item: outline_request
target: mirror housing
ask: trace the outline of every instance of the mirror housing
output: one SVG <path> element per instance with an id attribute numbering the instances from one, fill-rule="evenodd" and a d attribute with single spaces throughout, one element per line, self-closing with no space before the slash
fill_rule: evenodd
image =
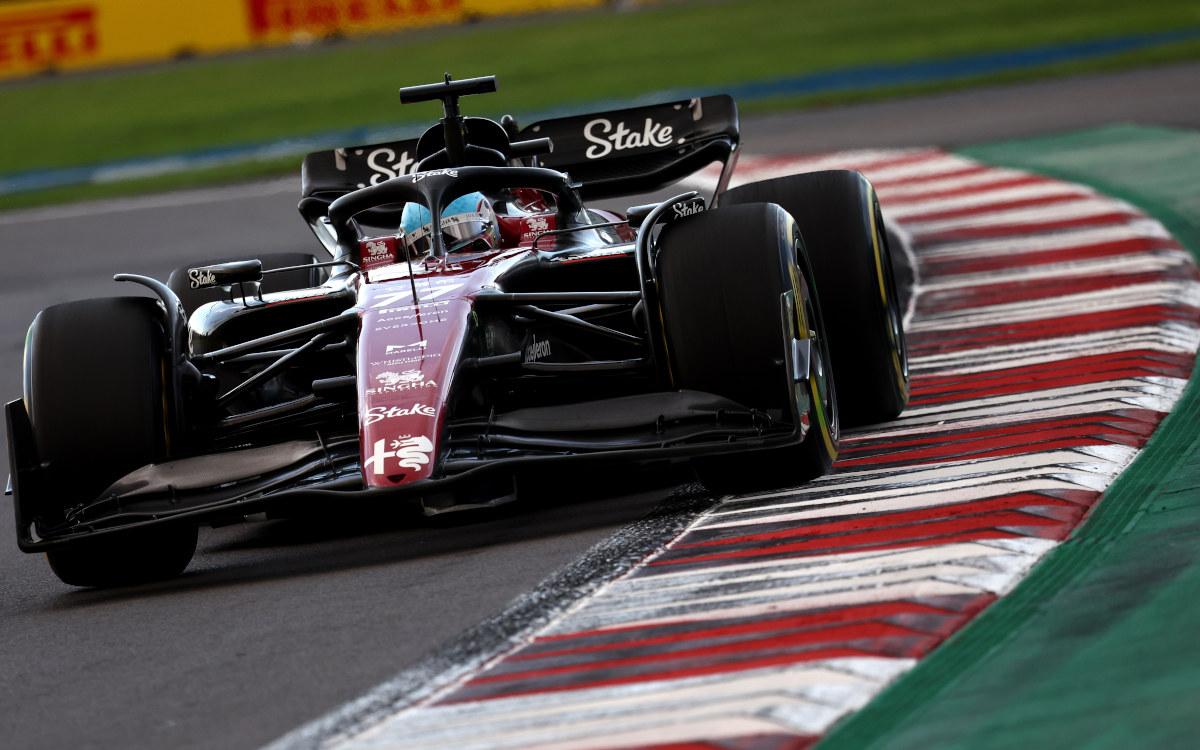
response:
<path id="1" fill-rule="evenodd" d="M 661 215 L 660 220 L 669 222 L 704 212 L 708 208 L 704 199 L 696 195 L 692 195 L 670 204 L 670 210 Z M 653 203 L 630 207 L 626 212 L 628 224 L 631 228 L 638 228 L 643 224 L 650 213 L 658 208 L 660 204 Z"/>
<path id="2" fill-rule="evenodd" d="M 636 228 L 640 227 L 650 213 L 656 208 L 658 204 L 653 203 L 639 205 L 628 208 L 626 212 L 627 222 L 630 228 Z"/>
<path id="3" fill-rule="evenodd" d="M 262 261 L 256 259 L 251 260 L 231 262 L 188 269 L 189 286 L 193 289 L 200 289 L 229 286 L 236 283 L 259 282 L 263 279 Z"/>

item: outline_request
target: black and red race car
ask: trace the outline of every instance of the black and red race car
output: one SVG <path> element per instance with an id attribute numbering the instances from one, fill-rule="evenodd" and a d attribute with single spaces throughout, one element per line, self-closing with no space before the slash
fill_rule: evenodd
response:
<path id="1" fill-rule="evenodd" d="M 329 257 L 320 260 L 308 253 L 247 259 L 206 259 L 174 272 L 166 283 L 134 274 L 114 277 L 146 287 L 155 295 L 94 299 L 52 306 L 35 317 L 26 341 L 23 397 L 6 405 L 17 535 L 23 551 L 45 551 L 56 574 L 68 584 L 103 587 L 181 573 L 195 551 L 197 527 L 322 502 L 335 514 L 369 503 L 411 502 L 432 514 L 513 500 L 524 477 L 554 467 L 686 462 L 715 493 L 792 486 L 827 471 L 838 450 L 840 425 L 884 421 L 900 413 L 909 395 L 904 336 L 886 234 L 872 186 L 856 172 L 830 171 L 790 176 L 726 190 L 740 144 L 736 107 L 730 97 L 714 96 L 517 126 L 511 116 L 498 121 L 460 115 L 459 97 L 495 91 L 494 77 L 451 81 L 401 89 L 401 102 L 442 101 L 445 116 L 417 140 L 338 149 L 305 157 L 299 208 Z M 587 207 L 586 201 L 657 191 L 717 161 L 723 166 L 718 188 L 709 200 L 693 191 L 618 214 Z"/>

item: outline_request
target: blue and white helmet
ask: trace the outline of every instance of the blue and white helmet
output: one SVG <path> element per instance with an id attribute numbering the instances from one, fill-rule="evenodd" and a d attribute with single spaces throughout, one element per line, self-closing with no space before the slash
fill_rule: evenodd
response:
<path id="1" fill-rule="evenodd" d="M 497 246 L 497 232 L 494 212 L 490 202 L 481 192 L 472 192 L 457 198 L 444 208 L 441 218 L 441 228 L 447 252 L 476 249 L 482 243 L 487 249 Z M 432 219 L 430 210 L 422 204 L 410 202 L 404 207 L 401 222 L 405 245 L 412 257 L 420 257 L 431 252 L 433 242 L 432 235 Z"/>

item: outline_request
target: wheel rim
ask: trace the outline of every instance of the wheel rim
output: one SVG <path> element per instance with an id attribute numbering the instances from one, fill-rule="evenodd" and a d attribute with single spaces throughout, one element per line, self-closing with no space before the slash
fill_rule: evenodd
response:
<path id="1" fill-rule="evenodd" d="M 828 350 L 828 344 L 824 329 L 823 321 L 813 302 L 805 280 L 804 299 L 804 310 L 806 320 L 816 324 L 812 339 L 814 345 L 810 350 L 810 379 L 816 391 L 815 396 L 821 410 L 828 433 L 835 447 L 840 434 L 840 428 L 834 383 L 827 363 L 831 360 Z"/>

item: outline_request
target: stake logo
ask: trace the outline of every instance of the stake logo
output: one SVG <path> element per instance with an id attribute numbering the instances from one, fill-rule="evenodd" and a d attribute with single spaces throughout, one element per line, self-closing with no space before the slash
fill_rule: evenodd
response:
<path id="1" fill-rule="evenodd" d="M 365 164 L 373 173 L 367 183 L 357 183 L 358 188 L 379 184 L 387 180 L 413 173 L 417 160 L 407 150 L 398 152 L 391 147 L 380 147 L 368 151 L 364 149 L 354 149 L 352 153 L 343 148 L 335 149 L 334 154 L 335 169 L 343 172 L 348 171 L 347 161 L 350 156 L 361 157 L 365 154 Z"/>
<path id="2" fill-rule="evenodd" d="M 197 289 L 208 287 L 215 285 L 217 281 L 215 274 L 210 270 L 202 268 L 188 270 L 189 284 L 190 288 Z"/>
<path id="3" fill-rule="evenodd" d="M 671 207 L 674 214 L 674 218 L 682 218 L 698 214 L 705 211 L 705 206 L 704 201 L 698 198 L 694 198 L 689 200 L 676 202 Z"/>
<path id="4" fill-rule="evenodd" d="M 409 407 L 392 406 L 388 407 L 380 406 L 368 408 L 364 421 L 365 425 L 371 425 L 386 419 L 414 416 L 436 417 L 436 409 L 420 403 L 416 403 Z"/>
<path id="5" fill-rule="evenodd" d="M 459 172 L 455 169 L 441 169 L 422 172 L 417 172 L 412 174 L 412 183 L 418 183 L 429 177 L 441 176 L 458 177 Z"/>
<path id="6" fill-rule="evenodd" d="M 673 145 L 673 127 L 662 125 L 647 116 L 641 131 L 630 130 L 623 121 L 614 126 L 611 120 L 600 118 L 589 121 L 584 127 L 583 135 L 585 139 L 594 145 L 586 149 L 585 154 L 588 159 L 600 159 L 613 152 L 645 147 L 662 148 Z"/>

